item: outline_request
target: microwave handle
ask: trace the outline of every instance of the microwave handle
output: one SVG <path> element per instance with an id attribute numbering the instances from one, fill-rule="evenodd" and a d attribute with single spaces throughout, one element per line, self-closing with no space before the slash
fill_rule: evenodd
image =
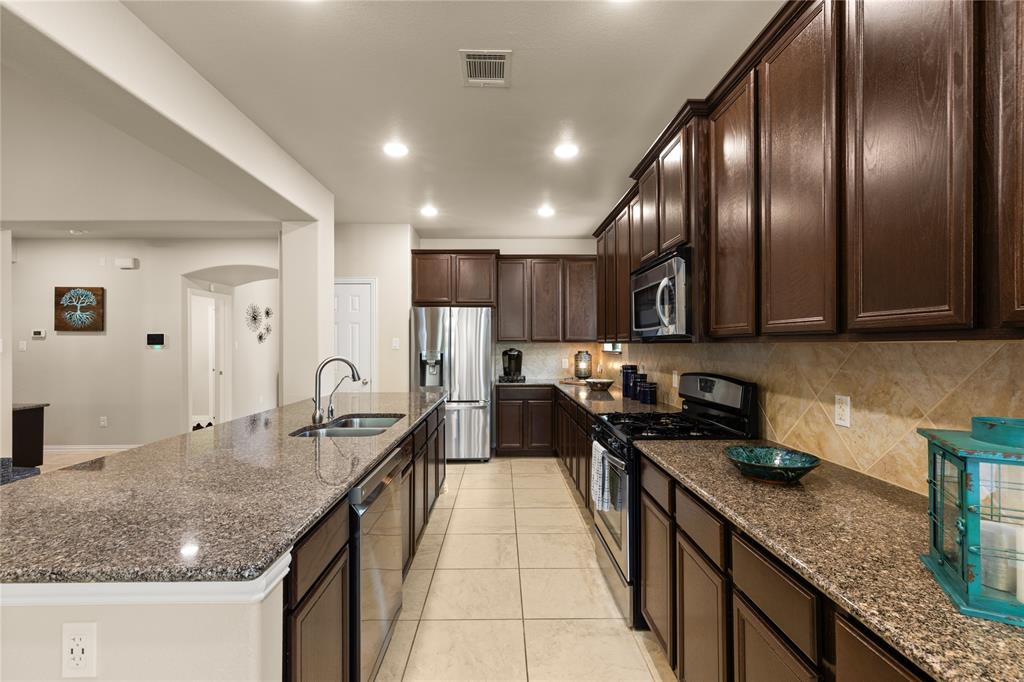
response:
<path id="1" fill-rule="evenodd" d="M 667 318 L 663 311 L 662 298 L 663 293 L 670 283 L 670 278 L 665 277 L 660 282 L 656 292 L 655 303 L 655 307 L 657 315 L 663 326 L 669 326 L 671 323 Z"/>

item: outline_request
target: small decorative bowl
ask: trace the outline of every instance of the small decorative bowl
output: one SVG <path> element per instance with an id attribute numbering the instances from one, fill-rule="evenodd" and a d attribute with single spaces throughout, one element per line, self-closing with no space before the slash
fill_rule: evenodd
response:
<path id="1" fill-rule="evenodd" d="M 615 380 L 609 379 L 597 379 L 591 378 L 584 381 L 590 389 L 597 391 L 607 391 L 613 384 Z"/>
<path id="2" fill-rule="evenodd" d="M 820 464 L 820 459 L 807 453 L 782 447 L 760 446 L 728 446 L 726 450 L 726 455 L 744 476 L 773 483 L 784 484 L 794 483 Z"/>

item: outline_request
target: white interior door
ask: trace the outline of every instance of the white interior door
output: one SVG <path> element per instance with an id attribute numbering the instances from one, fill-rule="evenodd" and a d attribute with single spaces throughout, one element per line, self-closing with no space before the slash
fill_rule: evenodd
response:
<path id="1" fill-rule="evenodd" d="M 188 370 L 189 426 L 198 423 L 205 427 L 210 422 L 217 423 L 231 419 L 230 365 L 231 361 L 230 336 L 230 298 L 222 294 L 193 291 L 189 295 Z"/>
<path id="2" fill-rule="evenodd" d="M 350 360 L 356 365 L 363 378 L 361 382 L 344 381 L 338 390 L 341 392 L 372 391 L 373 380 L 374 328 L 376 318 L 374 282 L 370 281 L 336 282 L 334 299 L 335 309 L 335 346 L 337 354 Z M 349 374 L 349 369 L 341 363 L 334 363 L 334 380 L 325 390 L 329 390 L 339 380 Z"/>

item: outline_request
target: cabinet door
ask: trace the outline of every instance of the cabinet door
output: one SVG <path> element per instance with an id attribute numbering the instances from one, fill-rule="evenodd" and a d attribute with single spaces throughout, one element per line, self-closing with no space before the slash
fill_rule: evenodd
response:
<path id="1" fill-rule="evenodd" d="M 440 419 L 438 427 L 438 453 L 437 466 L 438 470 L 437 481 L 437 486 L 438 494 L 440 494 L 446 479 L 447 460 L 446 455 L 446 421 L 444 415 L 445 409 L 443 405 L 438 409 L 440 413 Z"/>
<path id="2" fill-rule="evenodd" d="M 641 492 L 640 540 L 640 554 L 641 610 L 648 625 L 657 638 L 670 662 L 674 664 L 673 581 L 674 528 L 669 517 L 646 492 Z"/>
<path id="3" fill-rule="evenodd" d="M 805 16 L 776 43 L 759 67 L 759 101 L 761 148 L 761 320 L 763 333 L 789 333 L 836 332 L 837 281 L 836 206 L 835 195 L 836 170 L 834 129 L 835 95 L 835 50 L 831 0 L 823 0 L 806 12 Z"/>
<path id="4" fill-rule="evenodd" d="M 590 460 L 589 449 L 589 437 L 585 429 L 574 421 L 574 427 L 576 451 L 576 475 L 575 479 L 577 491 L 585 501 L 589 496 L 589 464 Z"/>
<path id="5" fill-rule="evenodd" d="M 423 253 L 412 253 L 412 297 L 414 305 L 446 305 L 452 303 L 453 299 L 452 272 L 452 258 L 450 254 Z"/>
<path id="6" fill-rule="evenodd" d="M 455 305 L 478 306 L 493 306 L 496 302 L 496 256 L 492 254 L 455 254 L 453 258 L 454 300 Z"/>
<path id="7" fill-rule="evenodd" d="M 641 203 L 639 195 L 630 201 L 628 208 L 630 223 L 630 271 L 636 270 L 641 265 L 642 247 Z"/>
<path id="8" fill-rule="evenodd" d="M 426 510 L 426 489 L 427 465 L 426 448 L 424 447 L 417 452 L 414 461 L 413 479 L 412 483 L 413 493 L 412 503 L 413 515 L 413 544 L 417 545 L 424 529 L 427 517 Z"/>
<path id="9" fill-rule="evenodd" d="M 597 273 L 596 306 L 597 336 L 599 341 L 605 341 L 607 337 L 607 321 L 606 314 L 607 300 L 605 280 L 606 258 L 606 236 L 604 232 L 596 238 L 596 263 Z"/>
<path id="10" fill-rule="evenodd" d="M 525 405 L 526 415 L 525 421 L 526 425 L 526 449 L 550 451 L 554 447 L 553 400 L 528 400 Z"/>
<path id="11" fill-rule="evenodd" d="M 498 297 L 497 314 L 498 326 L 497 335 L 498 341 L 527 341 L 529 337 L 528 319 L 529 287 L 529 259 L 503 259 L 497 260 L 498 286 Z"/>
<path id="12" fill-rule="evenodd" d="M 426 449 L 427 451 L 427 456 L 426 466 L 427 472 L 425 484 L 426 508 L 428 512 L 432 509 L 437 497 L 438 489 L 438 458 L 439 454 L 438 443 L 438 431 L 434 430 L 428 437 Z"/>
<path id="13" fill-rule="evenodd" d="M 1024 3 L 1005 0 L 993 5 L 986 5 L 986 11 L 993 11 L 996 17 L 999 57 L 999 98 L 1003 105 L 999 113 L 999 184 L 998 212 L 1000 305 L 1002 321 L 1007 324 L 1024 325 Z"/>
<path id="14" fill-rule="evenodd" d="M 414 484 L 414 463 L 411 459 L 402 471 L 401 484 L 402 525 L 403 571 L 408 571 L 415 553 L 415 543 L 413 509 L 415 501 L 413 488 Z"/>
<path id="15" fill-rule="evenodd" d="M 740 596 L 733 594 L 733 639 L 734 679 L 738 682 L 810 682 L 818 679 L 815 671 L 805 664 L 753 609 Z"/>
<path id="16" fill-rule="evenodd" d="M 711 148 L 709 250 L 709 334 L 718 337 L 752 335 L 756 333 L 756 250 L 754 72 L 736 86 L 711 115 L 709 132 Z"/>
<path id="17" fill-rule="evenodd" d="M 557 258 L 549 259 L 530 259 L 530 337 L 532 341 L 560 341 L 562 326 L 562 283 L 561 260 Z"/>
<path id="18" fill-rule="evenodd" d="M 909 682 L 921 679 L 858 631 L 855 627 L 844 619 L 837 616 L 835 620 L 835 682 L 858 682 L 862 680 L 870 680 L 874 682 Z"/>
<path id="19" fill-rule="evenodd" d="M 319 583 L 287 618 L 290 645 L 289 656 L 289 665 L 292 681 L 316 681 L 345 680 L 349 678 L 349 555 L 346 547 L 322 577 Z"/>
<path id="20" fill-rule="evenodd" d="M 976 4 L 954 0 L 939 2 L 847 2 L 847 28 L 844 64 L 846 123 L 846 263 L 847 323 L 850 330 L 968 327 L 973 323 L 973 230 L 972 15 Z"/>
<path id="21" fill-rule="evenodd" d="M 524 400 L 497 400 L 497 449 L 521 449 L 525 448 L 524 427 Z"/>
<path id="22" fill-rule="evenodd" d="M 617 312 L 618 307 L 617 294 L 617 284 L 619 280 L 618 270 L 616 225 L 614 222 L 605 230 L 605 297 L 606 341 L 616 341 L 618 323 Z"/>
<path id="23" fill-rule="evenodd" d="M 660 251 L 664 252 L 689 241 L 688 190 L 689 186 L 687 156 L 687 133 L 685 129 L 671 140 L 659 156 L 660 173 L 659 178 L 659 204 L 660 208 L 659 225 Z"/>
<path id="24" fill-rule="evenodd" d="M 630 311 L 631 296 L 630 283 L 629 220 L 628 209 L 624 209 L 615 222 L 616 248 L 616 328 L 615 337 L 618 342 L 628 342 L 631 328 Z"/>
<path id="25" fill-rule="evenodd" d="M 597 261 L 593 258 L 563 258 L 563 271 L 564 287 L 563 292 L 564 326 L 563 341 L 597 341 L 597 321 L 596 317 L 597 295 Z"/>
<path id="26" fill-rule="evenodd" d="M 654 258 L 658 255 L 660 244 L 658 192 L 658 163 L 654 162 L 644 173 L 638 183 L 638 194 L 640 202 L 640 242 L 641 246 L 640 259 L 641 263 Z"/>
<path id="27" fill-rule="evenodd" d="M 727 678 L 727 646 L 728 640 L 727 617 L 727 596 L 725 579 L 686 538 L 683 533 L 677 531 L 675 544 L 677 612 L 676 619 L 676 653 L 679 679 L 726 682 Z"/>

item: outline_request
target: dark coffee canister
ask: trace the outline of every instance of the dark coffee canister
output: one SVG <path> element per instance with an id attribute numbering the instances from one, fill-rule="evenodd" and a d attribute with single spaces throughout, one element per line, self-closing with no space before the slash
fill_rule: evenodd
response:
<path id="1" fill-rule="evenodd" d="M 657 400 L 657 384 L 653 382 L 645 382 L 640 385 L 639 398 L 642 403 L 647 404 L 656 404 Z"/>
<path id="2" fill-rule="evenodd" d="M 622 365 L 620 369 L 622 378 L 621 382 L 623 397 L 630 397 L 633 382 L 637 369 L 637 365 Z"/>
<path id="3" fill-rule="evenodd" d="M 634 374 L 628 397 L 632 399 L 639 400 L 641 398 L 639 390 L 640 386 L 647 381 L 647 373 L 639 373 Z"/>

